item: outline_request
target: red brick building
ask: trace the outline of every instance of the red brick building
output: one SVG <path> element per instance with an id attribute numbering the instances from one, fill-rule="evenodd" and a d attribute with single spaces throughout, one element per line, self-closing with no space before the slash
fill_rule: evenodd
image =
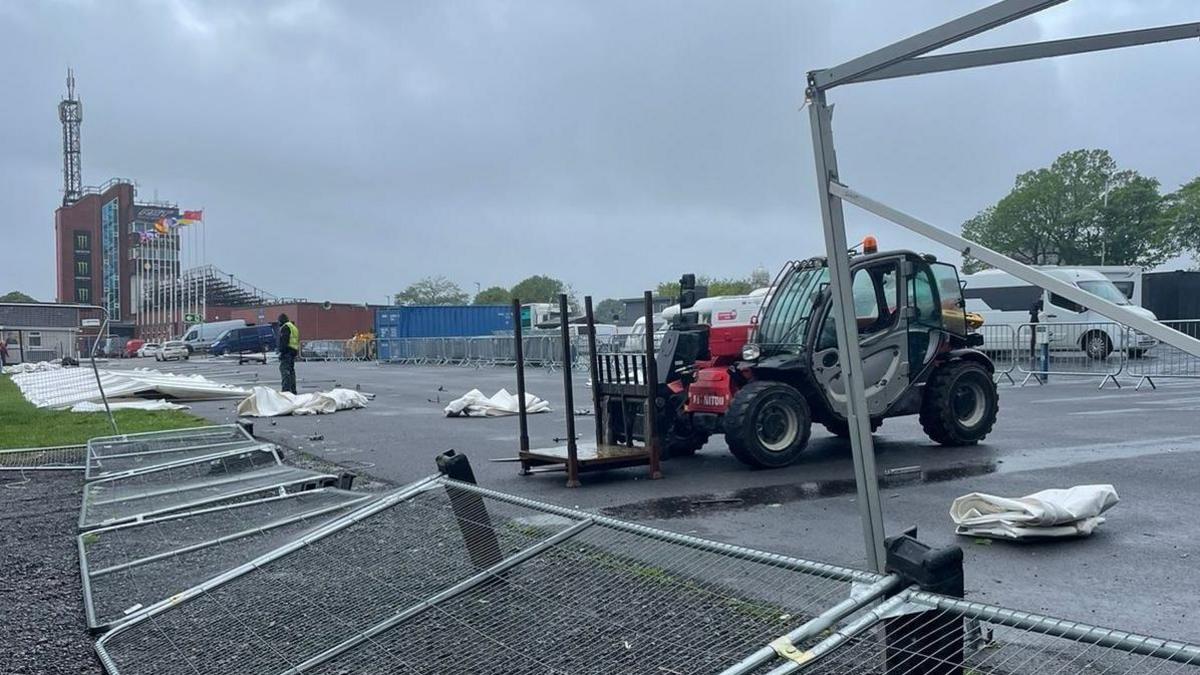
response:
<path id="1" fill-rule="evenodd" d="M 280 313 L 285 313 L 298 327 L 303 340 L 348 339 L 359 333 L 373 331 L 375 307 L 362 304 L 340 303 L 291 302 L 285 303 L 244 307 L 208 307 L 206 321 L 242 319 L 251 324 L 263 324 L 274 323 Z"/>
<path id="2" fill-rule="evenodd" d="M 179 275 L 178 236 L 163 237 L 155 250 L 154 261 L 148 258 L 139 233 L 153 227 L 154 220 L 177 214 L 177 209 L 169 205 L 136 204 L 136 191 L 132 181 L 115 178 L 99 188 L 85 188 L 79 200 L 55 210 L 55 258 L 58 302 L 98 305 L 107 309 L 110 319 L 110 331 L 118 335 L 133 337 L 139 308 L 139 290 L 144 285 L 143 274 L 165 278 Z"/>

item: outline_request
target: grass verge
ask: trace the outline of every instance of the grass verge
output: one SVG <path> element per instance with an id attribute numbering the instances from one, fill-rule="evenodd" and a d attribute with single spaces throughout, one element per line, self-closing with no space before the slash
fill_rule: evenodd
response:
<path id="1" fill-rule="evenodd" d="M 0 448 L 38 447 L 81 444 L 94 437 L 113 435 L 113 430 L 105 413 L 84 413 L 39 409 L 28 402 L 8 376 L 0 376 Z M 120 433 L 133 433 L 210 425 L 206 420 L 182 411 L 157 411 L 121 410 L 114 413 Z"/>

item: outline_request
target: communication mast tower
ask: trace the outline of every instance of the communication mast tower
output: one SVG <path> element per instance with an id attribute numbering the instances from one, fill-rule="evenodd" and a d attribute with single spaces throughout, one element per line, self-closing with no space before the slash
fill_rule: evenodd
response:
<path id="1" fill-rule="evenodd" d="M 59 103 L 58 109 L 63 131 L 63 172 L 64 184 L 63 205 L 66 206 L 74 203 L 82 197 L 80 130 L 82 118 L 82 104 L 75 96 L 75 83 L 72 69 L 68 69 L 67 78 L 67 98 Z"/>

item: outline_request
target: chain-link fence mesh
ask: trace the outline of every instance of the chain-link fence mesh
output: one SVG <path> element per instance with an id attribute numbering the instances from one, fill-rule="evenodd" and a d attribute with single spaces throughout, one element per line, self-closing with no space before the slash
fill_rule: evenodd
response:
<path id="1" fill-rule="evenodd" d="M 121 628 L 103 640 L 100 651 L 115 673 L 154 673 L 182 665 L 195 674 L 226 672 L 233 663 L 241 673 L 546 672 L 704 672 L 741 658 L 748 645 L 764 642 L 849 595 L 854 575 L 873 576 L 821 565 L 806 573 L 782 557 L 749 558 L 717 549 L 698 548 L 654 537 L 651 530 L 623 530 L 579 512 L 551 512 L 520 503 L 500 501 L 483 492 L 449 483 L 406 499 L 394 499 L 346 521 L 328 535 L 246 567 L 235 577 L 196 590 L 178 605 Z"/>
<path id="2" fill-rule="evenodd" d="M 1200 647 L 1142 635 L 926 593 L 905 591 L 824 638 L 770 671 L 769 675 L 805 672 L 828 674 L 875 673 L 890 675 L 1011 675 L 1104 673 L 1114 675 L 1200 674 Z"/>
<path id="3" fill-rule="evenodd" d="M 87 457 L 86 478 L 91 480 L 147 467 L 224 453 L 238 448 L 248 448 L 262 444 L 256 440 L 240 425 L 220 425 L 166 431 L 94 438 L 87 442 Z"/>
<path id="4" fill-rule="evenodd" d="M 374 498 L 370 495 L 327 487 L 197 510 L 85 532 L 77 537 L 88 622 L 90 628 L 104 627 L 278 547 Z"/>
<path id="5" fill-rule="evenodd" d="M 270 674 L 477 673 L 783 673 L 804 670 L 815 673 L 940 675 L 1042 673 L 1193 673 L 1198 647 L 906 590 L 877 606 L 874 601 L 900 587 L 898 579 L 716 543 L 524 499 L 445 479 L 431 478 L 397 491 L 276 550 L 185 591 L 123 623 L 99 641 L 97 650 L 112 675 L 146 675 L 169 672 Z"/>
<path id="6" fill-rule="evenodd" d="M 84 470 L 86 460 L 86 445 L 66 445 L 62 446 L 31 448 L 20 448 L 0 450 L 0 471 L 35 470 Z"/>

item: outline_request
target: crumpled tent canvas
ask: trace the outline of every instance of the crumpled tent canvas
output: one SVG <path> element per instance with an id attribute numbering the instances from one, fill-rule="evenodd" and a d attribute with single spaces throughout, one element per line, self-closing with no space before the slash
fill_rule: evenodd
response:
<path id="1" fill-rule="evenodd" d="M 99 369 L 98 374 L 105 394 L 109 400 L 153 394 L 191 401 L 244 397 L 249 393 L 247 389 L 217 382 L 197 374 L 183 375 L 142 368 L 126 370 Z M 40 408 L 68 409 L 82 402 L 102 403 L 103 398 L 92 369 L 84 367 L 52 368 L 12 375 L 12 380 L 30 403 Z"/>
<path id="2" fill-rule="evenodd" d="M 962 535 L 1015 540 L 1086 536 L 1106 520 L 1100 515 L 1118 503 L 1119 495 L 1111 484 L 1077 486 L 1066 489 L 1049 489 L 1018 498 L 1010 498 L 980 493 L 970 493 L 954 500 L 949 514 L 957 526 L 956 533 Z"/>
<path id="3" fill-rule="evenodd" d="M 473 389 L 463 396 L 450 402 L 443 410 L 447 417 L 469 416 L 473 417 L 518 415 L 519 402 L 515 394 L 511 394 L 505 389 L 501 389 L 491 397 L 486 397 L 479 389 Z M 526 391 L 525 397 L 526 409 L 527 414 L 547 412 L 552 410 L 548 402 Z"/>
<path id="4" fill-rule="evenodd" d="M 336 388 L 328 391 L 299 394 L 277 391 L 268 387 L 256 386 L 250 395 L 239 403 L 237 410 L 238 416 L 259 417 L 268 417 L 290 415 L 326 414 L 346 409 L 363 408 L 373 396 L 345 388 Z"/>
<path id="5" fill-rule="evenodd" d="M 70 412 L 83 413 L 105 412 L 109 410 L 140 410 L 151 411 L 184 410 L 189 406 L 174 403 L 161 399 L 152 399 L 150 400 L 132 400 L 110 401 L 107 409 L 103 403 L 97 403 L 86 401 L 78 403 L 71 407 Z"/>

